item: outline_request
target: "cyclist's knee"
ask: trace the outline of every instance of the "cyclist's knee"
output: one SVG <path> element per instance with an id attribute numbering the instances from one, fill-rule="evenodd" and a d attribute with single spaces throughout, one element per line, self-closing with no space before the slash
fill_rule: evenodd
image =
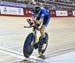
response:
<path id="1" fill-rule="evenodd" d="M 41 26 L 40 30 L 42 31 L 40 32 L 44 32 L 46 27 L 45 26 Z"/>
<path id="2" fill-rule="evenodd" d="M 41 30 L 43 29 L 40 29 L 41 36 L 42 38 L 45 37 L 45 31 L 44 33 L 45 29 Z"/>

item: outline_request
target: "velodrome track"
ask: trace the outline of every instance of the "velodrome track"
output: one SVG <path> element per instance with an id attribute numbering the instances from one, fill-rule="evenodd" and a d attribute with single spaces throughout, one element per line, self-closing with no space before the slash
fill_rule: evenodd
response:
<path id="1" fill-rule="evenodd" d="M 22 17 L 12 17 L 4 16 L 0 16 L 0 56 L 1 60 L 0 58 L 0 63 L 33 63 L 33 62 L 29 60 L 30 61 L 24 61 L 23 53 L 22 52 L 24 41 L 26 37 L 32 30 L 33 29 L 26 29 L 25 30 L 24 25 L 27 25 L 26 19 L 28 18 Z M 46 60 L 48 58 L 50 58 L 66 53 L 73 51 L 75 51 L 75 18 L 73 17 L 63 17 L 59 18 L 51 18 L 51 20 L 46 30 L 48 32 L 49 36 L 49 42 L 48 47 L 44 55 L 46 56 Z M 35 59 L 38 59 L 38 54 L 37 50 L 34 50 L 34 52 L 31 57 Z"/>

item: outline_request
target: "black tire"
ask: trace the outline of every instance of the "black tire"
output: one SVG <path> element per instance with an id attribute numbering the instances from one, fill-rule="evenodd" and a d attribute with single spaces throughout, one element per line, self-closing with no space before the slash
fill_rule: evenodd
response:
<path id="1" fill-rule="evenodd" d="M 27 37 L 24 43 L 23 49 L 23 53 L 26 58 L 28 58 L 32 53 L 34 49 L 34 38 L 33 33 L 30 33 Z M 32 44 L 32 45 L 31 46 L 31 44 Z"/>
<path id="2" fill-rule="evenodd" d="M 48 34 L 46 33 L 45 32 L 46 36 L 46 44 L 45 42 L 46 46 L 42 51 L 42 48 L 40 46 L 40 42 L 39 43 L 38 47 L 38 51 L 40 55 L 43 55 L 47 48 L 48 44 Z M 41 36 L 39 39 L 39 41 L 41 40 Z"/>

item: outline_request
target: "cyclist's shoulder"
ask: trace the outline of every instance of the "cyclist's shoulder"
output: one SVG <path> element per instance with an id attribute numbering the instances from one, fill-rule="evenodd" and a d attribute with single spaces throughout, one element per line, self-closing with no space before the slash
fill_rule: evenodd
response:
<path id="1" fill-rule="evenodd" d="M 43 7 L 39 10 L 42 12 L 47 12 L 48 14 L 49 11 L 50 10 L 44 7 Z"/>

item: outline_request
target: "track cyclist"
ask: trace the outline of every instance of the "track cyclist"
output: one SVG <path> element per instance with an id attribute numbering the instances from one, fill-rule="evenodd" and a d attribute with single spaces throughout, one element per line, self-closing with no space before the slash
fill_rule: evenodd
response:
<path id="1" fill-rule="evenodd" d="M 43 3 L 39 3 L 39 6 L 35 6 L 32 10 L 32 18 L 31 22 L 33 23 L 32 26 L 36 23 L 38 26 L 38 28 L 40 24 L 41 26 L 39 29 L 41 34 L 41 42 L 40 46 L 43 46 L 43 42 L 42 44 L 43 41 L 45 44 L 46 40 L 45 35 L 45 30 L 49 23 L 50 19 L 51 15 L 50 17 L 50 13 L 48 9 L 49 8 L 44 7 L 44 4 Z M 36 43 L 35 46 L 36 49 L 38 47 L 38 43 Z M 41 24 L 42 24 L 43 25 L 41 25 Z M 34 31 L 34 30 L 33 29 L 33 31 Z"/>

